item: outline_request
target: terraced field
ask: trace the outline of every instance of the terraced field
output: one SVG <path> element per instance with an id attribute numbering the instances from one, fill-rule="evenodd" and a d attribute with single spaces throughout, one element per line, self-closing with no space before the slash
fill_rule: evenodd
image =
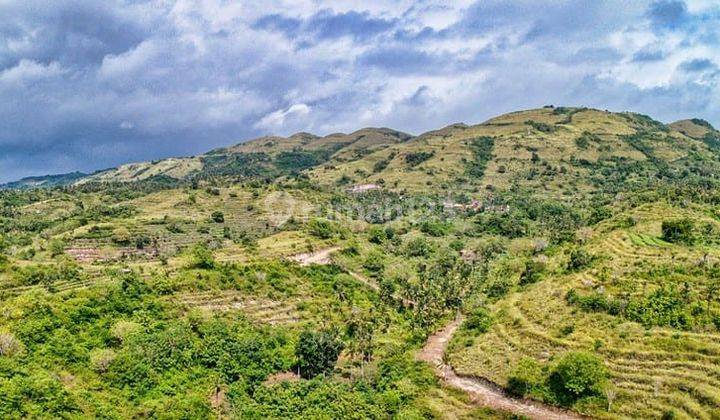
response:
<path id="1" fill-rule="evenodd" d="M 703 257 L 718 258 L 720 251 L 712 246 L 685 247 L 667 243 L 658 237 L 660 218 L 690 216 L 702 221 L 706 217 L 697 209 L 678 209 L 654 205 L 636 209 L 626 214 L 637 219 L 637 225 L 627 228 L 612 227 L 612 220 L 597 226 L 596 234 L 587 245 L 588 249 L 602 255 L 602 259 L 590 269 L 576 274 L 555 274 L 508 297 L 493 306 L 495 322 L 489 331 L 477 339 L 469 341 L 457 336 L 448 362 L 461 374 L 476 375 L 506 386 L 510 373 L 524 356 L 541 361 L 549 361 L 570 350 L 592 351 L 602 358 L 609 370 L 613 386 L 609 395 L 612 403 L 609 415 L 630 418 L 658 418 L 673 413 L 680 418 L 712 419 L 720 415 L 720 334 L 714 328 L 689 331 L 663 327 L 646 328 L 637 323 L 601 312 L 586 312 L 568 303 L 565 298 L 570 288 L 588 293 L 593 291 L 612 295 L 630 284 L 631 295 L 640 295 L 657 286 L 652 278 L 638 279 L 636 269 L 644 264 L 689 264 Z"/>
<path id="2" fill-rule="evenodd" d="M 304 315 L 298 308 L 298 300 L 287 300 L 278 301 L 249 297 L 247 294 L 232 290 L 214 290 L 210 291 L 185 294 L 179 296 L 174 299 L 189 308 L 198 308 L 204 311 L 213 312 L 221 312 L 238 311 L 243 313 L 252 321 L 273 325 L 282 324 L 292 324 L 302 322 Z"/>

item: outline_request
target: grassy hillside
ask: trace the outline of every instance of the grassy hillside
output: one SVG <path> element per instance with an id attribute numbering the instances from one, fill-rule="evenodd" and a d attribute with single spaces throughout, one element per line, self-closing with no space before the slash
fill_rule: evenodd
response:
<path id="1" fill-rule="evenodd" d="M 415 360 L 429 335 L 461 314 L 465 319 L 444 357 L 466 381 L 489 380 L 513 394 L 599 418 L 714 418 L 720 415 L 720 374 L 714 366 L 720 356 L 720 195 L 717 131 L 702 120 L 682 121 L 666 126 L 643 115 L 578 108 L 545 108 L 507 114 L 474 126 L 456 124 L 415 137 L 386 128 L 320 137 L 302 132 L 287 138 L 267 137 L 193 157 L 126 165 L 55 187 L 0 190 L 0 312 L 0 413 L 7 418 L 61 417 L 324 418 L 508 418 L 512 415 L 488 409 L 436 377 L 435 367 Z"/>
<path id="2" fill-rule="evenodd" d="M 122 166 L 85 177 L 77 182 L 78 184 L 97 183 L 132 182 L 162 177 L 178 180 L 204 179 L 215 176 L 236 176 L 246 178 L 272 178 L 297 172 L 323 163 L 332 158 L 339 160 L 356 159 L 373 150 L 380 150 L 390 145 L 408 140 L 411 135 L 388 129 L 367 128 L 350 134 L 337 133 L 324 137 L 320 137 L 307 133 L 299 133 L 287 138 L 277 137 L 264 137 L 226 148 L 217 149 L 196 157 L 166 159 L 152 162 L 135 163 Z"/>
<path id="3" fill-rule="evenodd" d="M 564 196 L 612 187 L 606 184 L 646 183 L 648 177 L 661 173 L 673 174 L 717 170 L 717 151 L 701 139 L 688 136 L 641 115 L 628 113 L 620 114 L 580 108 L 545 108 L 507 114 L 475 126 L 455 126 L 422 135 L 410 141 L 370 154 L 362 159 L 345 163 L 331 162 L 311 172 L 311 177 L 326 185 L 366 182 L 382 184 L 392 189 L 426 190 L 462 189 L 471 191 L 523 187 L 557 196 Z"/>
<path id="4" fill-rule="evenodd" d="M 559 356 L 569 351 L 588 351 L 600 356 L 609 370 L 610 382 L 603 402 L 588 399 L 578 404 L 611 404 L 610 414 L 631 418 L 658 418 L 672 413 L 683 418 L 714 418 L 720 396 L 714 364 L 720 348 L 717 344 L 720 308 L 717 291 L 720 279 L 716 264 L 720 256 L 720 221 L 714 207 L 692 205 L 685 207 L 651 203 L 620 212 L 583 233 L 584 239 L 581 244 L 516 255 L 517 259 L 526 261 L 509 274 L 517 286 L 491 305 L 493 324 L 480 339 L 458 334 L 449 360 L 459 372 L 486 377 L 505 385 L 517 385 L 528 363 L 548 367 L 557 362 Z M 689 219 L 695 231 L 692 243 L 674 243 L 663 237 L 662 222 Z M 524 391 L 527 395 L 552 401 L 553 397 L 541 383 L 529 385 Z M 542 269 L 538 277 L 529 282 L 522 274 L 533 262 L 541 262 Z"/>

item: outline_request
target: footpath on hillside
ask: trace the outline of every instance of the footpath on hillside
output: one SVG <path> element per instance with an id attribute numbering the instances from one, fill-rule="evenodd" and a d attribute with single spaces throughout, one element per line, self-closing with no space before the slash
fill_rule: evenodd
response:
<path id="1" fill-rule="evenodd" d="M 511 396 L 499 386 L 489 381 L 480 378 L 458 375 L 450 365 L 444 363 L 443 358 L 450 340 L 465 318 L 460 315 L 454 320 L 428 338 L 423 348 L 417 356 L 418 360 L 426 362 L 433 366 L 436 374 L 447 385 L 461 390 L 467 393 L 476 404 L 491 408 L 516 414 L 539 420 L 569 420 L 582 419 L 583 417 L 571 412 L 530 400 L 517 398 Z M 341 248 L 333 247 L 311 253 L 299 254 L 289 258 L 303 265 L 316 264 L 332 264 L 331 254 Z M 379 290 L 379 286 L 375 281 L 357 273 L 348 270 L 349 274 L 359 281 L 375 291 Z M 404 303 L 413 304 L 409 301 Z"/>
<path id="2" fill-rule="evenodd" d="M 431 364 L 434 368 L 436 373 L 447 385 L 461 390 L 469 394 L 472 400 L 479 405 L 520 415 L 539 420 L 558 420 L 579 419 L 584 418 L 573 413 L 537 402 L 513 397 L 496 384 L 480 378 L 462 376 L 457 374 L 452 367 L 443 361 L 443 356 L 452 337 L 463 321 L 463 317 L 459 316 L 443 328 L 429 337 L 425 345 L 416 358 Z"/>

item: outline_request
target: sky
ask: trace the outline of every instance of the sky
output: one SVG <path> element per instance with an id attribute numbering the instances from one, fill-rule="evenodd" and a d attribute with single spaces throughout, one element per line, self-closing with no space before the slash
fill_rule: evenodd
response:
<path id="1" fill-rule="evenodd" d="M 478 123 L 502 113 L 553 104 L 645 113 L 665 122 L 697 116 L 720 126 L 720 2 L 713 0 L 621 0 L 480 1 L 394 0 L 274 0 L 254 1 L 188 0 L 0 0 L 0 183 L 30 175 L 97 170 L 128 162 L 194 154 L 268 134 L 287 135 L 300 131 L 322 134 L 353 131 L 366 126 L 389 127 L 415 134 L 457 122 Z"/>

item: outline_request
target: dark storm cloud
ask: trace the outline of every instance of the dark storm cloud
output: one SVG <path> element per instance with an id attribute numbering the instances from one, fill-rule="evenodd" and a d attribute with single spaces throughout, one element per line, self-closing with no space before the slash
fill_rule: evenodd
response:
<path id="1" fill-rule="evenodd" d="M 632 60 L 635 62 L 653 62 L 661 60 L 665 58 L 665 54 L 661 51 L 653 50 L 641 50 L 632 55 Z"/>
<path id="2" fill-rule="evenodd" d="M 680 64 L 679 68 L 684 71 L 689 72 L 699 72 L 713 69 L 717 69 L 717 65 L 709 59 L 705 58 L 699 58 L 695 59 L 689 60 Z"/>
<path id="3" fill-rule="evenodd" d="M 668 29 L 676 29 L 684 25 L 689 16 L 688 15 L 687 7 L 684 1 L 676 0 L 660 0 L 652 3 L 649 8 L 648 15 L 654 28 L 659 30 Z"/>
<path id="4" fill-rule="evenodd" d="M 397 19 L 388 20 L 380 18 L 374 18 L 367 12 L 361 12 L 351 11 L 343 13 L 336 13 L 329 9 L 324 9 L 306 19 L 300 19 L 277 14 L 264 15 L 252 24 L 254 28 L 281 32 L 290 37 L 295 37 L 302 34 L 311 35 L 318 40 L 332 39 L 347 36 L 362 40 L 387 31 L 395 25 Z"/>
<path id="5" fill-rule="evenodd" d="M 57 61 L 65 65 L 78 66 L 91 63 L 99 63 L 105 55 L 120 53 L 136 45 L 148 35 L 149 29 L 117 8 L 113 8 L 111 2 L 84 1 L 55 1 L 51 2 L 31 0 L 19 2 L 5 2 L 0 5 L 0 12 L 3 22 L 0 26 L 0 62 L 0 69 L 16 65 L 22 58 L 45 62 Z"/>
<path id="6" fill-rule="evenodd" d="M 36 174 L 79 170 L 90 171 L 131 161 L 197 153 L 259 135 L 272 133 L 352 131 L 362 126 L 389 126 L 416 133 L 461 121 L 475 123 L 503 112 L 553 103 L 639 111 L 664 119 L 695 116 L 715 122 L 720 118 L 717 82 L 719 6 L 667 1 L 511 1 L 444 2 L 437 0 L 357 2 L 314 0 L 252 2 L 172 0 L 168 1 L 13 0 L 0 3 L 0 172 L 0 181 Z"/>

